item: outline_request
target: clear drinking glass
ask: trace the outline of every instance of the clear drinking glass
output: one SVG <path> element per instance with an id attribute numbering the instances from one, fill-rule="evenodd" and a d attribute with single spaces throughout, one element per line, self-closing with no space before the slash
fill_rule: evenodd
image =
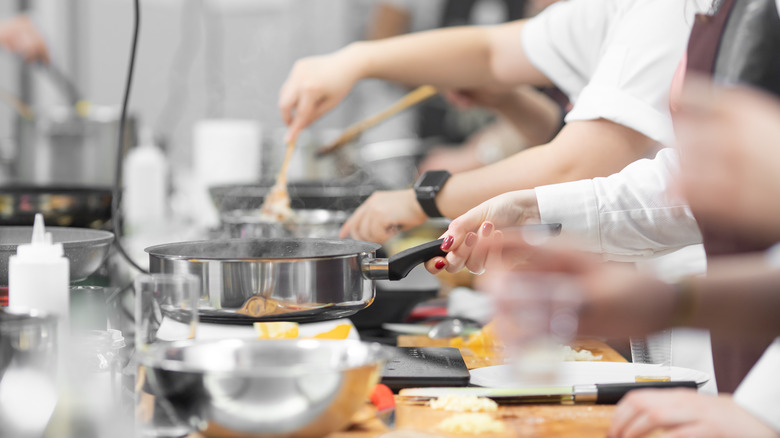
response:
<path id="1" fill-rule="evenodd" d="M 520 381 L 540 384 L 554 382 L 557 376 L 559 367 L 563 360 L 563 346 L 571 342 L 577 332 L 578 310 L 581 303 L 580 291 L 573 277 L 564 274 L 546 273 L 526 273 L 517 272 L 501 274 L 491 288 L 496 306 L 496 321 L 498 332 L 506 346 L 508 355 L 517 377 Z"/>
<path id="2" fill-rule="evenodd" d="M 199 283 L 197 277 L 190 274 L 152 274 L 139 276 L 135 281 L 135 355 L 142 354 L 151 344 L 195 338 L 198 322 Z M 136 378 L 136 423 L 139 436 L 182 436 L 191 431 L 191 427 L 182 419 L 176 417 L 173 410 L 165 400 L 153 396 L 146 378 L 146 372 L 143 366 L 139 366 Z"/>
<path id="3" fill-rule="evenodd" d="M 671 342 L 672 329 L 667 329 L 659 332 L 639 337 L 631 337 L 630 342 L 632 357 L 632 361 L 635 365 L 635 380 L 638 382 L 655 381 L 671 381 L 671 361 L 672 357 Z"/>
<path id="4" fill-rule="evenodd" d="M 55 316 L 32 310 L 10 309 L 0 309 L 0 426 L 0 436 L 17 437 L 41 436 L 54 412 L 58 397 L 57 389 L 59 369 L 57 320 Z"/>

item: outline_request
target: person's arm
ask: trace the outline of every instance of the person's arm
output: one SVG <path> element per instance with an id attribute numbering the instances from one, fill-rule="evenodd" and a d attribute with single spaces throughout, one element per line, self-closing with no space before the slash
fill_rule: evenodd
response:
<path id="1" fill-rule="evenodd" d="M 703 328 L 730 338 L 764 345 L 780 333 L 780 318 L 776 318 L 780 305 L 780 263 L 768 261 L 766 254 L 759 253 L 711 259 L 707 276 L 686 278 L 676 284 L 669 284 L 652 275 L 639 272 L 624 263 L 604 263 L 596 256 L 567 249 L 529 245 L 516 235 L 505 235 L 501 247 L 490 247 L 495 254 L 515 253 L 524 255 L 521 265 L 503 259 L 503 264 L 515 269 L 527 271 L 558 272 L 574 276 L 582 292 L 582 303 L 578 329 L 581 334 L 610 337 L 644 335 L 666 328 L 680 326 Z M 511 281 L 511 272 L 506 281 Z"/>
<path id="2" fill-rule="evenodd" d="M 551 85 L 550 80 L 530 63 L 524 53 L 521 37 L 524 20 L 493 27 L 463 27 L 442 29 L 368 42 L 356 42 L 330 55 L 302 59 L 296 63 L 280 92 L 279 105 L 284 122 L 289 126 L 288 139 L 295 138 L 300 131 L 339 103 L 359 80 L 369 78 L 382 79 L 409 84 L 428 84 L 441 88 L 471 88 L 489 85 Z"/>
<path id="3" fill-rule="evenodd" d="M 44 38 L 35 25 L 30 17 L 26 15 L 19 15 L 19 16 L 0 22 L 0 46 L 23 57 L 28 62 L 35 62 L 39 61 L 45 64 L 50 64 L 50 58 L 49 51 Z"/>
<path id="4" fill-rule="evenodd" d="M 526 20 L 518 21 L 491 27 L 468 26 L 433 30 L 377 41 L 355 43 L 347 48 L 362 64 L 361 77 L 380 79 L 411 84 L 428 84 L 441 88 L 472 88 L 490 85 L 507 86 L 525 84 L 544 86 L 553 84 L 528 59 L 521 43 L 523 27 Z"/>
<path id="5" fill-rule="evenodd" d="M 472 171 L 454 175 L 447 182 L 436 198 L 436 206 L 445 217 L 455 218 L 474 206 L 501 193 L 551 184 L 609 175 L 619 171 L 628 164 L 644 156 L 654 143 L 651 139 L 627 127 L 605 120 L 593 120 L 568 123 L 555 138 L 547 144 L 525 150 L 497 163 Z"/>
<path id="6" fill-rule="evenodd" d="M 456 218 L 474 206 L 502 193 L 549 184 L 591 178 L 615 173 L 631 162 L 644 156 L 655 142 L 632 129 L 604 120 L 569 122 L 550 143 L 525 150 L 494 164 L 475 170 L 453 175 L 446 183 L 435 199 L 438 210 L 446 217 Z M 423 223 L 428 218 L 417 202 L 413 189 L 386 192 L 376 192 L 358 208 L 341 229 L 340 238 L 349 236 L 355 239 L 384 242 L 401 229 L 408 229 Z"/>
<path id="7" fill-rule="evenodd" d="M 689 308 L 682 309 L 682 319 L 688 326 L 708 328 L 716 335 L 739 339 L 744 342 L 753 341 L 763 343 L 780 334 L 780 319 L 777 314 L 780 307 L 780 270 L 775 259 L 774 265 L 768 261 L 766 255 L 761 254 L 715 258 L 709 262 L 707 277 L 692 278 L 682 283 L 683 293 L 690 295 Z"/>

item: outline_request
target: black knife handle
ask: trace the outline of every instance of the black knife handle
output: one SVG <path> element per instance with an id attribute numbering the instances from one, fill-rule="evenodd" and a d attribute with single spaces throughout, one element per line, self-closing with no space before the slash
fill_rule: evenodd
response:
<path id="1" fill-rule="evenodd" d="M 660 382 L 614 383 L 608 384 L 596 384 L 597 394 L 596 404 L 617 404 L 629 391 L 637 389 L 653 389 L 676 388 L 689 388 L 696 389 L 697 385 L 695 381 L 662 381 Z"/>

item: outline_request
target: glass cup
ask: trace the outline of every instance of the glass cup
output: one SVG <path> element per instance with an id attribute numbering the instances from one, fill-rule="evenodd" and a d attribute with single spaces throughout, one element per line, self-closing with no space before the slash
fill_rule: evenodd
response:
<path id="1" fill-rule="evenodd" d="M 495 301 L 497 330 L 506 346 L 509 359 L 517 378 L 524 382 L 536 384 L 553 383 L 557 378 L 559 367 L 563 360 L 563 345 L 570 343 L 577 333 L 578 311 L 581 301 L 580 291 L 573 277 L 564 274 L 515 272 L 501 274 L 492 282 L 491 291 Z"/>
<path id="2" fill-rule="evenodd" d="M 106 295 L 107 289 L 100 286 L 70 286 L 70 309 L 71 315 L 70 319 L 71 329 L 78 330 L 106 330 L 108 323 L 108 311 L 106 301 Z"/>
<path id="3" fill-rule="evenodd" d="M 632 360 L 635 365 L 635 379 L 637 382 L 660 381 L 671 381 L 671 361 L 672 357 L 671 340 L 671 329 L 667 329 L 659 332 L 639 337 L 631 337 L 630 341 Z"/>
<path id="4" fill-rule="evenodd" d="M 41 436 L 55 410 L 58 398 L 59 357 L 58 353 L 57 318 L 34 310 L 8 309 L 0 309 L 0 425 L 0 436 L 16 437 Z"/>
<path id="5" fill-rule="evenodd" d="M 153 274 L 139 276 L 135 281 L 135 355 L 143 354 L 153 344 L 195 338 L 198 322 L 199 283 L 197 277 L 190 274 Z M 135 386 L 136 390 L 136 424 L 139 436 L 184 436 L 193 429 L 182 419 L 176 417 L 173 410 L 163 398 L 154 397 L 153 392 L 146 378 L 146 372 L 143 366 L 138 366 Z"/>

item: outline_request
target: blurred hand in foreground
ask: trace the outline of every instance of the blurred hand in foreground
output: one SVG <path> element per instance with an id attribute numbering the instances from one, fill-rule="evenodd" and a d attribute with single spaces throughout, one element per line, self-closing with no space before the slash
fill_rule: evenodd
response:
<path id="1" fill-rule="evenodd" d="M 24 15 L 20 15 L 11 19 L 0 22 L 0 46 L 11 52 L 18 54 L 24 58 L 26 62 L 41 62 L 45 64 L 50 64 L 50 57 L 47 45 L 43 37 L 28 16 Z"/>
<path id="2" fill-rule="evenodd" d="M 487 269 L 500 271 L 503 267 L 512 269 L 494 277 L 488 284 L 487 292 L 498 294 L 505 290 L 509 290 L 517 275 L 522 276 L 523 271 L 570 274 L 581 294 L 578 334 L 611 337 L 621 337 L 651 333 L 667 327 L 673 323 L 677 299 L 674 287 L 652 276 L 638 273 L 632 264 L 605 262 L 598 255 L 550 245 L 532 245 L 524 242 L 520 235 L 505 233 L 500 246 L 488 248 L 493 252 L 491 260 L 507 259 L 507 255 L 518 262 L 491 264 Z"/>
<path id="3" fill-rule="evenodd" d="M 699 393 L 689 389 L 668 390 L 640 390 L 629 392 L 618 405 L 614 413 L 608 437 L 615 438 L 636 438 L 648 436 L 672 437 L 709 438 L 730 437 L 777 438 L 779 434 L 762 421 L 741 407 L 729 395 L 713 396 Z"/>
<path id="4" fill-rule="evenodd" d="M 694 82 L 683 96 L 679 115 L 674 116 L 681 149 L 681 174 L 679 178 L 679 187 L 697 216 L 726 227 L 733 227 L 753 236 L 760 236 L 771 242 L 780 241 L 780 229 L 777 225 L 777 219 L 780 215 L 780 204 L 773 201 L 780 198 L 780 179 L 777 174 L 780 167 L 780 149 L 776 144 L 780 134 L 780 101 L 766 94 L 746 88 L 715 88 L 710 83 Z"/>

